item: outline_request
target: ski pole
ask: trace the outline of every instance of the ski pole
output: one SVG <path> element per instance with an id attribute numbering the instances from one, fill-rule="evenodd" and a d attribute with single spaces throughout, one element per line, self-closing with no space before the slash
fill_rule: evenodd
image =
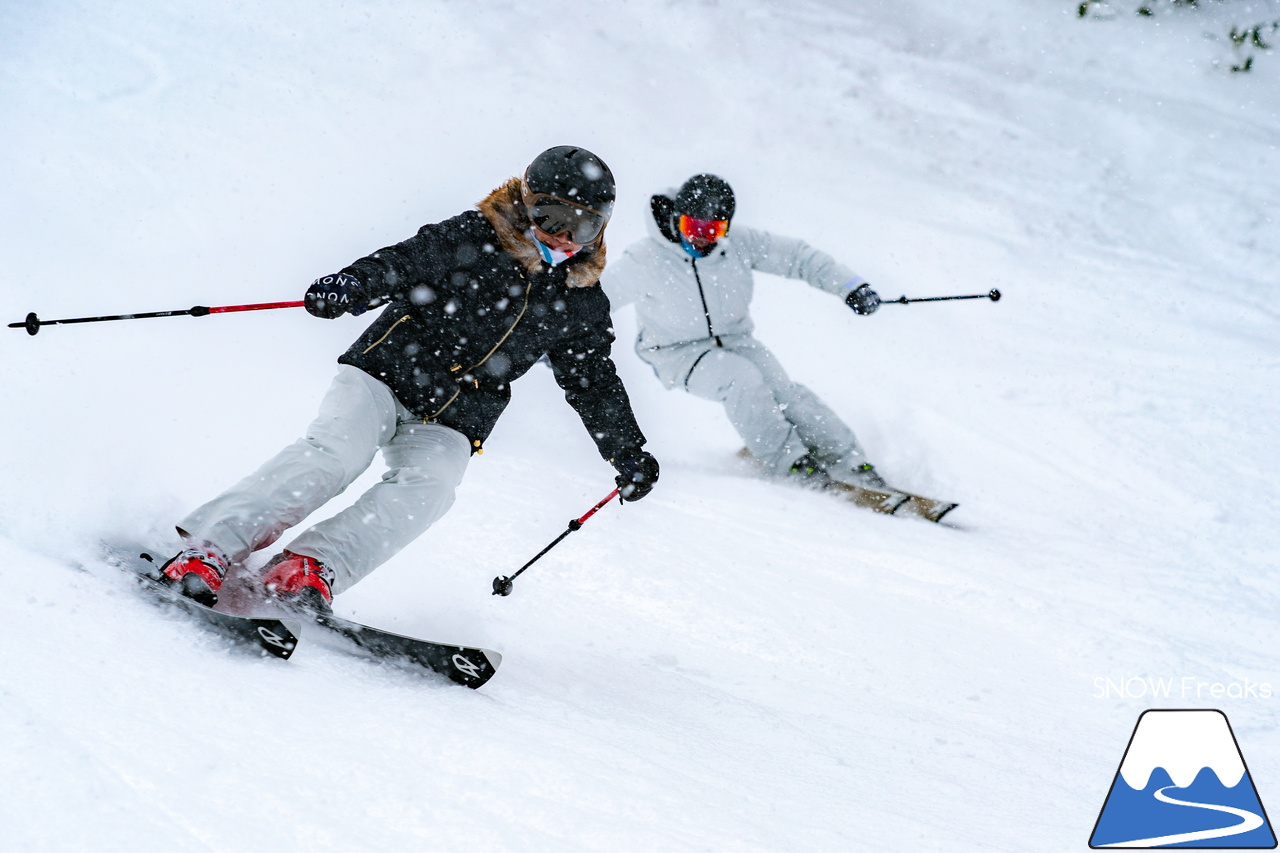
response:
<path id="1" fill-rule="evenodd" d="M 509 596 L 511 592 L 514 580 L 534 563 L 558 544 L 571 533 L 581 528 L 588 519 L 619 494 L 619 489 L 614 489 L 581 517 L 569 522 L 567 529 L 523 566 L 509 577 L 495 577 L 493 581 L 493 595 Z"/>
<path id="2" fill-rule="evenodd" d="M 905 304 L 923 302 L 961 300 L 989 298 L 993 302 L 1000 300 L 1001 296 L 1000 290 L 993 289 L 986 294 L 964 295 L 918 298 L 908 298 L 904 296 L 891 300 L 881 300 L 881 304 Z"/>
<path id="3" fill-rule="evenodd" d="M 9 328 L 25 328 L 29 335 L 36 336 L 41 326 L 47 325 L 70 324 L 189 315 L 198 317 L 210 314 L 272 309 L 302 307 L 304 301 L 291 301 L 215 307 L 195 306 L 189 309 L 180 310 L 51 320 L 40 320 L 35 312 L 29 313 L 23 322 L 7 324 Z"/>

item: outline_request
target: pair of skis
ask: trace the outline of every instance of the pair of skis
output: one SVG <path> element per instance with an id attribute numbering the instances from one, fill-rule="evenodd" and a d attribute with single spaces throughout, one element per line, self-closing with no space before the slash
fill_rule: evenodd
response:
<path id="1" fill-rule="evenodd" d="M 856 505 L 889 515 L 913 515 L 936 523 L 958 506 L 958 503 L 930 498 L 891 487 L 879 488 L 849 484 L 832 480 L 823 485 L 821 489 L 844 497 Z M 738 451 L 737 457 L 751 461 L 758 469 L 762 467 L 748 449 L 744 447 Z"/>
<path id="2" fill-rule="evenodd" d="M 158 580 L 158 562 L 146 550 L 108 547 L 107 562 L 129 572 L 147 598 L 164 606 L 174 608 L 197 624 L 241 647 L 282 659 L 289 659 L 302 639 L 324 646 L 380 660 L 431 670 L 472 689 L 481 688 L 495 673 L 502 660 L 498 652 L 482 648 L 450 645 L 399 635 L 328 614 L 242 615 L 211 608 L 185 596 Z"/>
<path id="3" fill-rule="evenodd" d="M 847 484 L 834 481 L 825 487 L 826 490 L 842 495 L 855 504 L 881 513 L 893 515 L 914 515 L 932 522 L 938 522 L 952 510 L 957 507 L 958 503 L 934 499 L 892 488 L 881 489 L 870 487 Z"/>

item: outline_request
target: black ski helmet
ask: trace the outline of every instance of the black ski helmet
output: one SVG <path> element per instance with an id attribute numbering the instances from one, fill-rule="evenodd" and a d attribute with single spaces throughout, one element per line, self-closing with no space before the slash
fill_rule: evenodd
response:
<path id="1" fill-rule="evenodd" d="M 594 210 L 608 218 L 611 214 L 616 195 L 614 178 L 608 166 L 596 155 L 584 148 L 572 146 L 557 146 L 542 152 L 528 165 L 523 178 L 525 190 L 532 195 L 550 195 Z"/>
<path id="2" fill-rule="evenodd" d="M 691 177 L 680 187 L 675 198 L 674 211 L 676 215 L 683 215 L 702 220 L 731 220 L 735 211 L 735 199 L 733 191 L 728 183 L 716 175 L 704 173 Z"/>

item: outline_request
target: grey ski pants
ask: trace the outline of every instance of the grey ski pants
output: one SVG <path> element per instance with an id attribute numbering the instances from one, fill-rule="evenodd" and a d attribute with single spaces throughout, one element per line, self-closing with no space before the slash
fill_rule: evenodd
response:
<path id="1" fill-rule="evenodd" d="M 785 473 L 796 460 L 808 454 L 831 466 L 852 467 L 866 460 L 852 430 L 812 390 L 791 380 L 774 354 L 750 335 L 721 336 L 719 347 L 714 339 L 662 349 L 639 349 L 638 354 L 649 364 L 668 387 L 679 387 L 701 398 L 721 403 L 732 425 L 754 457 L 775 473 Z"/>
<path id="2" fill-rule="evenodd" d="M 252 474 L 184 519 L 178 526 L 188 537 L 213 544 L 233 563 L 243 563 L 251 552 L 266 547 L 345 489 L 368 468 L 380 448 L 388 468 L 381 481 L 362 494 L 352 506 L 302 532 L 286 547 L 292 552 L 313 557 L 335 571 L 334 594 L 345 591 L 418 537 L 450 509 L 472 452 L 464 435 L 445 426 L 417 422 L 384 383 L 356 368 L 342 364 L 305 436 L 281 451 Z"/>

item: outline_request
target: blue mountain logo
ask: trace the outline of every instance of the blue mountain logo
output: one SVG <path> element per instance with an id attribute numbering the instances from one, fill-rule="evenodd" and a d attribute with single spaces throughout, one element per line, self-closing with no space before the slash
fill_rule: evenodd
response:
<path id="1" fill-rule="evenodd" d="M 1186 848 L 1274 849 L 1278 844 L 1225 714 L 1217 710 L 1146 710 L 1139 718 L 1091 836 L 1089 847 L 1144 849 L 1173 847 Z"/>

